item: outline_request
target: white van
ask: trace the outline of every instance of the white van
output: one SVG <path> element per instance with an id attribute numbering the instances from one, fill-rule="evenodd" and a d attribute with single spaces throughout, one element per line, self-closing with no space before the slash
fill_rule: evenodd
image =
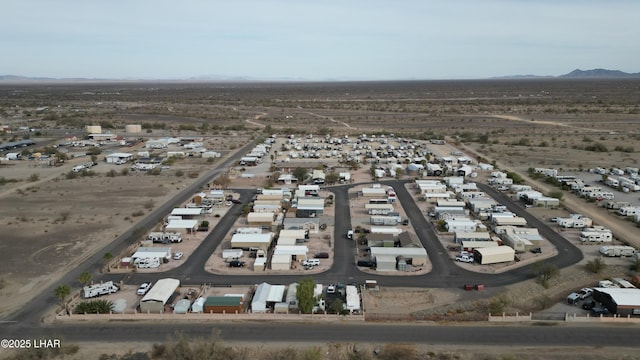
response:
<path id="1" fill-rule="evenodd" d="M 320 264 L 320 260 L 318 259 L 305 259 L 307 260 L 303 260 L 302 263 L 303 266 L 319 266 Z"/>

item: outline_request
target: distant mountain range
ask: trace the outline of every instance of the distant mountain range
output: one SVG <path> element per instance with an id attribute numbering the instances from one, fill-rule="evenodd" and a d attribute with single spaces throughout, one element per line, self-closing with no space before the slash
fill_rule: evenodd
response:
<path id="1" fill-rule="evenodd" d="M 569 73 L 558 77 L 563 78 L 640 78 L 640 73 L 628 73 L 617 70 L 597 69 L 588 70 L 584 70 L 576 69 Z"/>
<path id="2" fill-rule="evenodd" d="M 90 78 L 61 78 L 39 77 L 29 77 L 14 75 L 0 75 L 0 82 L 12 83 L 29 82 L 91 82 L 162 82 L 166 81 L 171 82 L 245 82 L 257 81 L 259 82 L 280 81 L 291 81 L 304 82 L 304 79 L 282 78 L 263 79 L 257 78 L 250 78 L 238 76 L 209 75 L 197 76 L 181 79 L 132 79 L 134 78 L 120 79 Z M 554 78 L 579 79 L 640 79 L 640 72 L 636 73 L 628 73 L 618 70 L 597 69 L 585 70 L 576 69 L 567 74 L 556 76 L 549 75 L 545 76 L 537 75 L 512 75 L 496 77 L 490 79 L 531 79 Z M 331 81 L 348 81 L 335 79 Z"/>

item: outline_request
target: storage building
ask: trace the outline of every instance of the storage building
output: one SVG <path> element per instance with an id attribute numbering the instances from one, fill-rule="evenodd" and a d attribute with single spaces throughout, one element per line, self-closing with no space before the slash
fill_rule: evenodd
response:
<path id="1" fill-rule="evenodd" d="M 620 316 L 635 315 L 635 316 L 640 315 L 640 289 L 630 288 L 594 288 L 593 299 L 596 301 L 600 302 L 608 309 L 610 313 L 615 314 Z"/>
<path id="2" fill-rule="evenodd" d="M 280 254 L 274 254 L 271 259 L 271 269 L 274 270 L 290 270 L 291 268 L 292 259 L 291 255 L 290 255 L 284 253 Z"/>
<path id="3" fill-rule="evenodd" d="M 499 247 L 479 248 L 474 250 L 474 260 L 482 264 L 490 264 L 497 263 L 514 261 L 515 257 L 515 250 L 508 246 L 497 246 Z"/>
<path id="4" fill-rule="evenodd" d="M 264 234 L 233 234 L 231 241 L 231 248 L 250 250 L 251 249 L 260 249 L 266 251 L 270 246 L 272 242 L 273 238 L 273 233 L 266 233 Z"/>
<path id="5" fill-rule="evenodd" d="M 251 225 L 266 225 L 270 226 L 273 222 L 275 218 L 275 214 L 271 212 L 260 213 L 256 212 L 252 212 L 248 214 L 247 215 L 247 223 Z"/>
<path id="6" fill-rule="evenodd" d="M 191 233 L 196 231 L 198 222 L 197 220 L 191 220 L 187 219 L 183 220 L 175 220 L 171 219 L 165 227 L 165 231 L 178 231 L 184 233 Z"/>
<path id="7" fill-rule="evenodd" d="M 476 249 L 482 248 L 497 247 L 499 246 L 498 242 L 492 241 L 475 241 L 465 240 L 460 243 L 463 251 L 473 252 Z"/>
<path id="8" fill-rule="evenodd" d="M 243 298 L 240 296 L 208 296 L 204 304 L 204 312 L 207 313 L 231 313 L 229 314 L 241 313 L 243 309 Z"/>
<path id="9" fill-rule="evenodd" d="M 165 306 L 174 295 L 174 294 L 180 285 L 180 281 L 177 279 L 167 278 L 158 280 L 154 286 L 149 291 L 140 301 L 140 309 L 142 313 L 153 312 L 155 313 L 164 312 Z"/>

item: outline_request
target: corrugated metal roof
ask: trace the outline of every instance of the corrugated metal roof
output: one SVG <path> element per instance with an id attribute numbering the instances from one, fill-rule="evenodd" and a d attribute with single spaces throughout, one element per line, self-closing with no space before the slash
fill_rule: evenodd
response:
<path id="1" fill-rule="evenodd" d="M 242 297 L 234 296 L 211 296 L 207 297 L 204 305 L 205 307 L 210 306 L 239 306 L 242 302 Z"/>

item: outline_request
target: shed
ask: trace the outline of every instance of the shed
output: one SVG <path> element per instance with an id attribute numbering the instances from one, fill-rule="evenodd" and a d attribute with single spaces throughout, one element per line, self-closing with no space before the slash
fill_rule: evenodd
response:
<path id="1" fill-rule="evenodd" d="M 396 271 L 396 256 L 394 255 L 376 255 L 374 258 L 376 262 L 376 270 L 379 271 Z"/>
<path id="2" fill-rule="evenodd" d="M 266 262 L 266 257 L 258 257 L 260 258 L 256 258 L 254 262 L 254 271 L 263 271 L 265 270 Z"/>
<path id="3" fill-rule="evenodd" d="M 274 304 L 273 311 L 274 313 L 283 314 L 287 314 L 289 311 L 289 307 L 288 303 L 284 302 L 279 302 Z"/>
<path id="4" fill-rule="evenodd" d="M 271 269 L 274 270 L 290 270 L 291 266 L 292 259 L 291 255 L 287 254 L 275 254 L 272 256 L 271 263 Z"/>
<path id="5" fill-rule="evenodd" d="M 141 312 L 163 312 L 165 305 L 174 294 L 180 285 L 180 281 L 178 279 L 167 278 L 158 280 L 154 286 L 149 291 L 140 301 L 140 308 Z"/>
<path id="6" fill-rule="evenodd" d="M 187 299 L 182 299 L 177 301 L 173 308 L 173 312 L 177 314 L 186 314 L 191 306 L 191 302 Z"/>
<path id="7" fill-rule="evenodd" d="M 620 316 L 635 315 L 640 315 L 640 289 L 634 288 L 594 288 L 593 296 L 594 300 L 602 303 L 609 311 L 609 312 Z"/>
<path id="8" fill-rule="evenodd" d="M 200 297 L 196 299 L 192 305 L 191 310 L 192 313 L 202 313 L 204 310 L 204 304 L 206 300 L 204 297 Z"/>
<path id="9" fill-rule="evenodd" d="M 204 313 L 241 313 L 243 308 L 243 298 L 239 296 L 208 296 L 204 304 Z"/>

